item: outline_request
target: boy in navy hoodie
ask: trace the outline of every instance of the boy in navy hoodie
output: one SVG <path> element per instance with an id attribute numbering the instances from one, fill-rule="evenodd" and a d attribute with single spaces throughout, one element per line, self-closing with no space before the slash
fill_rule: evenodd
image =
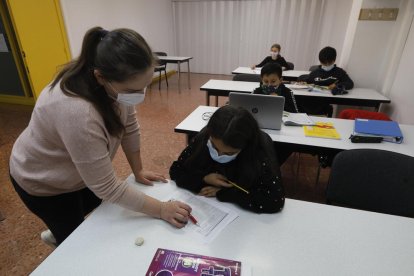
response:
<path id="1" fill-rule="evenodd" d="M 329 46 L 322 49 L 319 53 L 319 59 L 321 64 L 316 70 L 312 71 L 309 75 L 305 80 L 307 83 L 312 84 L 323 86 L 327 86 L 331 90 L 337 87 L 347 90 L 353 88 L 354 84 L 352 80 L 348 75 L 344 69 L 337 67 L 335 63 L 337 54 L 335 49 Z M 325 115 L 332 116 L 332 106 L 327 103 L 322 103 L 317 99 L 307 98 L 306 100 L 302 99 L 299 104 L 302 106 L 304 112 L 315 115 Z"/>
<path id="2" fill-rule="evenodd" d="M 319 54 L 319 59 L 321 64 L 318 69 L 311 72 L 306 81 L 307 83 L 319 85 L 324 86 L 328 86 L 329 89 L 333 89 L 336 86 L 342 86 L 345 90 L 351 89 L 355 86 L 353 82 L 346 72 L 346 71 L 339 67 L 337 67 L 335 63 L 337 54 L 335 49 L 329 46 L 322 49 Z"/>

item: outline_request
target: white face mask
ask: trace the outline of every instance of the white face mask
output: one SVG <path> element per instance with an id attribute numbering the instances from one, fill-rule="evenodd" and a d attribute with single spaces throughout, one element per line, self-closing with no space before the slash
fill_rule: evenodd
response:
<path id="1" fill-rule="evenodd" d="M 131 106 L 136 105 L 143 102 L 145 98 L 146 88 L 144 88 L 142 92 L 136 93 L 138 92 L 132 93 L 119 93 L 117 94 L 117 98 L 116 100 L 120 103 L 125 105 L 129 105 Z"/>
<path id="2" fill-rule="evenodd" d="M 207 146 L 209 150 L 210 155 L 213 160 L 219 163 L 228 163 L 234 160 L 235 160 L 239 153 L 236 153 L 232 155 L 218 155 L 218 153 L 216 149 L 214 147 L 209 139 L 207 142 Z"/>
<path id="3" fill-rule="evenodd" d="M 329 71 L 333 69 L 335 65 L 336 64 L 333 64 L 328 66 L 322 65 L 321 68 L 325 71 Z"/>
<path id="4" fill-rule="evenodd" d="M 124 105 L 126 105 L 133 106 L 143 102 L 145 98 L 146 88 L 146 86 L 143 90 L 134 92 L 135 93 L 125 93 L 116 91 L 115 89 L 110 82 L 107 82 L 108 84 L 111 88 L 117 95 L 115 99 L 112 95 L 108 94 L 111 98 L 113 98 L 118 102 Z"/>
<path id="5" fill-rule="evenodd" d="M 270 54 L 273 59 L 276 59 L 279 53 L 277 52 L 272 52 L 271 50 Z"/>

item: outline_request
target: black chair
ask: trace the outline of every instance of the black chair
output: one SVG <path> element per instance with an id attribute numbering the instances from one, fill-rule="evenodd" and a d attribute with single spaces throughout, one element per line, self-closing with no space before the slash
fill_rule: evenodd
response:
<path id="1" fill-rule="evenodd" d="M 154 72 L 159 72 L 159 80 L 158 78 L 159 89 L 160 91 L 161 85 L 161 74 L 163 70 L 167 86 L 168 88 L 168 80 L 167 76 L 166 71 L 167 62 L 159 60 L 158 61 L 158 65 L 154 67 Z M 154 55 L 157 56 L 167 56 L 167 53 L 163 52 L 154 52 Z"/>
<path id="2" fill-rule="evenodd" d="M 286 69 L 287 70 L 294 70 L 294 64 L 291 62 L 287 62 L 287 66 L 288 65 Z"/>
<path id="3" fill-rule="evenodd" d="M 313 65 L 309 67 L 309 71 L 312 71 L 310 72 L 317 70 L 319 67 L 319 65 Z"/>
<path id="4" fill-rule="evenodd" d="M 233 76 L 233 81 L 239 81 L 256 82 L 260 82 L 261 80 L 261 79 L 260 75 L 256 74 L 237 74 Z"/>
<path id="5" fill-rule="evenodd" d="M 395 215 L 414 217 L 414 157 L 388 151 L 373 149 L 357 149 L 340 152 L 335 158 L 333 162 L 329 182 L 327 188 L 327 201 L 328 203 L 342 206 Z"/>

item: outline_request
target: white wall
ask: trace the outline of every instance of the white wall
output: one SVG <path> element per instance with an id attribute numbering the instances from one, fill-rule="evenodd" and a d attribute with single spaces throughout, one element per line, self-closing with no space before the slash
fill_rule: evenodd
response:
<path id="1" fill-rule="evenodd" d="M 343 47 L 345 36 L 347 30 L 349 17 L 352 5 L 352 1 L 344 0 L 330 0 L 326 1 L 325 8 L 323 14 L 323 20 L 321 28 L 321 35 L 318 50 L 314 55 L 314 65 L 319 65 L 319 59 L 318 57 L 320 49 L 329 46 L 334 47 L 337 51 L 337 62 L 339 62 L 338 58 L 340 57 Z M 342 65 L 338 63 L 339 67 Z"/>
<path id="2" fill-rule="evenodd" d="M 358 21 L 353 44 L 347 68 L 348 73 L 350 74 L 357 87 L 366 87 L 376 89 L 382 91 L 382 80 L 384 77 L 384 67 L 388 66 L 391 52 L 395 42 L 391 38 L 398 28 L 400 24 L 395 21 L 375 21 L 362 20 Z M 399 8 L 401 1 L 397 0 L 390 1 L 384 0 L 364 0 L 361 8 Z M 399 16 L 401 18 L 401 10 Z"/>
<path id="3" fill-rule="evenodd" d="M 413 83 L 414 61 L 414 26 L 413 17 L 412 15 L 411 28 L 401 57 L 401 61 L 399 64 L 394 82 L 389 95 L 392 101 L 390 105 L 384 110 L 390 114 L 392 118 L 400 123 L 409 124 L 414 125 L 414 88 Z"/>
<path id="4" fill-rule="evenodd" d="M 107 0 L 60 0 L 72 55 L 73 58 L 79 55 L 83 37 L 87 30 L 98 25 L 109 30 L 122 27 L 133 29 L 139 33 L 147 40 L 153 51 L 164 51 L 171 55 L 175 54 L 174 43 L 172 4 L 170 0 L 123 0 L 119 1 Z"/>

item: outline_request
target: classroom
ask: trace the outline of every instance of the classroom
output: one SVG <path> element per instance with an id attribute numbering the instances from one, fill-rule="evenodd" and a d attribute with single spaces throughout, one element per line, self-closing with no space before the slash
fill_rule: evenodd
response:
<path id="1" fill-rule="evenodd" d="M 5 0 L 0 2 L 0 246 L 0 275 L 303 275 L 414 275 L 414 94 L 410 85 L 414 66 L 414 0 L 227 0 Z"/>

